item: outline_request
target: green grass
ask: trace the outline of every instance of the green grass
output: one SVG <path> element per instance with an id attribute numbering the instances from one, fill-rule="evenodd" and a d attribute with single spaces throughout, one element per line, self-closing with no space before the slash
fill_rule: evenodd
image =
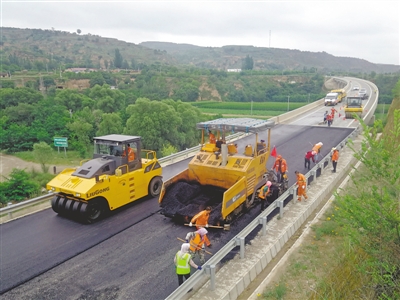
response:
<path id="1" fill-rule="evenodd" d="M 47 161 L 46 165 L 56 165 L 73 166 L 77 166 L 79 165 L 81 160 L 83 160 L 79 155 L 78 151 L 66 151 L 66 155 L 63 150 L 62 152 L 61 149 L 59 154 L 56 150 L 53 156 L 49 158 L 48 163 Z M 36 159 L 34 158 L 33 153 L 32 151 L 23 151 L 25 152 L 21 152 L 13 153 L 13 155 L 23 160 L 37 163 Z"/>
<path id="2" fill-rule="evenodd" d="M 270 117 L 279 115 L 288 112 L 288 106 L 287 102 L 265 102 L 261 103 L 257 102 L 253 102 L 252 104 L 248 102 L 245 103 L 241 102 L 214 102 L 206 101 L 204 102 L 198 102 L 191 104 L 199 109 L 203 113 L 210 114 L 233 115 L 243 115 L 250 116 L 252 115 L 262 117 Z M 304 102 L 294 102 L 289 104 L 289 111 L 299 108 L 308 104 Z"/>
<path id="3" fill-rule="evenodd" d="M 276 284 L 274 288 L 271 290 L 269 290 L 263 294 L 263 299 L 278 299 L 276 300 L 284 299 L 285 296 L 287 292 L 287 288 L 284 282 L 285 281 L 282 281 L 278 283 L 280 284 Z"/>

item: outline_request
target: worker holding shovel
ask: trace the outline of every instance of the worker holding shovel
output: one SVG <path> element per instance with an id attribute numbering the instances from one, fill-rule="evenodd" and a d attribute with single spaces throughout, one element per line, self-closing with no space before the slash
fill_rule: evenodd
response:
<path id="1" fill-rule="evenodd" d="M 196 225 L 196 229 L 199 230 L 199 229 L 204 227 L 208 228 L 208 220 L 211 212 L 211 208 L 209 205 L 206 209 L 200 212 L 194 216 L 189 224 L 190 228 L 194 224 Z M 209 247 L 211 246 L 211 244 L 207 236 L 208 235 L 204 235 L 205 244 Z"/>
<path id="2" fill-rule="evenodd" d="M 204 246 L 205 241 L 205 237 L 208 231 L 204 228 L 200 228 L 200 229 L 194 232 L 189 232 L 186 236 L 186 241 L 190 243 L 190 247 L 189 252 L 193 257 L 197 255 L 199 255 L 201 265 L 205 263 L 205 259 L 204 256 L 206 251 L 205 250 L 205 244 Z"/>

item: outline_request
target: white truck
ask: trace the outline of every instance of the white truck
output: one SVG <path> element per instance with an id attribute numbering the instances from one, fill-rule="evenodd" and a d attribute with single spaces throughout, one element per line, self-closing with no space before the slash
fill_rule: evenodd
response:
<path id="1" fill-rule="evenodd" d="M 332 93 L 328 93 L 325 97 L 324 104 L 326 106 L 335 106 L 338 102 L 339 104 L 340 96 L 339 98 L 339 93 L 335 92 L 330 92 Z"/>

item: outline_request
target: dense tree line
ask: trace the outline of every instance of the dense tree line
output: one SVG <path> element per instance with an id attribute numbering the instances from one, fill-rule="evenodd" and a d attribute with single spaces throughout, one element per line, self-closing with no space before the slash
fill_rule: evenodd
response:
<path id="1" fill-rule="evenodd" d="M 44 97 L 42 93 L 29 88 L 0 88 L 0 129 L 1 149 L 13 152 L 31 150 L 35 143 L 44 142 L 52 145 L 54 137 L 68 137 L 71 148 L 81 152 L 82 156 L 86 156 L 91 149 L 91 141 L 94 136 L 115 133 L 122 133 L 142 136 L 144 147 L 158 151 L 162 151 L 164 147 L 173 147 L 178 150 L 195 145 L 199 139 L 199 133 L 195 131 L 196 123 L 205 120 L 198 109 L 189 104 L 169 99 L 158 101 L 152 101 L 146 98 L 139 98 L 135 100 L 135 104 L 126 104 L 126 95 L 118 90 L 113 90 L 106 84 L 102 86 L 97 85 L 83 92 L 75 90 L 57 90 L 53 96 Z"/>

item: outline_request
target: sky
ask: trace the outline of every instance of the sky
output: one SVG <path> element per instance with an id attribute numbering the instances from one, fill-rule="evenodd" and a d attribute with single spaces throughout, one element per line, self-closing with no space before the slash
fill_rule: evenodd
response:
<path id="1" fill-rule="evenodd" d="M 400 0 L 361 1 L 354 0 L 340 1 L 317 0 L 309 1 L 230 1 L 206 0 L 156 1 L 152 0 L 140 1 L 88 1 L 82 0 L 70 1 L 66 0 L 54 1 L 47 0 L 35 1 L 1 0 L 1 27 L 49 29 L 71 32 L 82 31 L 81 35 L 89 34 L 112 38 L 137 44 L 147 41 L 173 42 L 200 46 L 219 47 L 227 45 L 247 45 L 315 52 L 326 52 L 335 56 L 359 58 L 374 63 L 400 65 Z"/>

